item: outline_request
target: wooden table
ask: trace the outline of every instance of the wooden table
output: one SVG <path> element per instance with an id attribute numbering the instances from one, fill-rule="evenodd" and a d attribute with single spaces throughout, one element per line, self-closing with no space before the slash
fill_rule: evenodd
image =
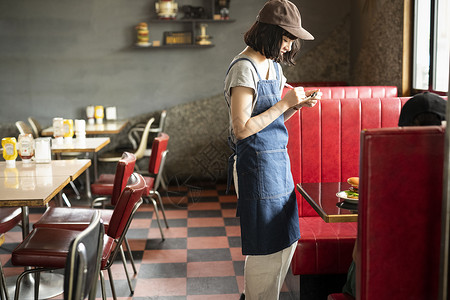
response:
<path id="1" fill-rule="evenodd" d="M 88 169 L 91 164 L 91 160 L 87 159 L 80 159 L 78 160 L 65 160 L 57 161 L 53 160 L 49 163 L 43 164 L 39 164 L 32 162 L 27 164 L 20 161 L 16 161 L 16 168 L 6 168 L 6 162 L 0 162 L 0 206 L 7 207 L 11 207 L 18 206 L 22 207 L 22 233 L 24 237 L 29 233 L 28 206 L 44 206 L 64 188 L 69 182 L 74 180 L 81 174 Z"/>
<path id="2" fill-rule="evenodd" d="M 65 143 L 57 144 L 53 138 L 52 142 L 52 148 L 51 146 L 52 153 L 55 153 L 57 159 L 61 159 L 61 154 L 66 152 L 79 152 L 92 153 L 93 155 L 92 162 L 93 160 L 94 178 L 96 179 L 98 178 L 97 157 L 97 153 L 102 149 L 111 142 L 109 137 L 92 137 L 94 138 L 77 139 L 73 139 L 71 143 L 63 142 Z M 88 169 L 86 172 L 86 192 L 88 197 L 91 198 L 90 184 L 90 175 Z"/>
<path id="3" fill-rule="evenodd" d="M 345 222 L 357 222 L 358 214 L 357 216 L 357 211 L 340 208 L 335 205 L 344 200 L 339 198 L 335 194 L 341 191 L 346 190 L 351 186 L 346 182 L 331 182 L 329 183 L 305 183 L 297 184 L 297 189 L 305 199 L 326 223 Z"/>
<path id="4" fill-rule="evenodd" d="M 103 124 L 87 124 L 86 122 L 86 135 L 110 134 L 117 134 L 121 132 L 126 126 L 129 122 L 128 120 L 118 120 L 114 121 L 107 121 Z M 41 133 L 42 136 L 53 136 L 53 127 L 49 127 L 44 129 Z"/>
<path id="5" fill-rule="evenodd" d="M 29 234 L 29 206 L 45 206 L 54 197 L 71 181 L 77 178 L 82 172 L 87 170 L 91 164 L 91 160 L 87 159 L 80 159 L 76 160 L 62 160 L 58 161 L 52 160 L 50 163 L 38 164 L 34 162 L 26 163 L 17 160 L 15 168 L 6 168 L 6 162 L 0 162 L 0 206 L 7 207 L 21 206 L 22 210 L 22 231 L 23 239 Z M 53 297 L 62 293 L 63 275 L 55 273 L 43 273 L 41 275 L 39 296 L 46 299 Z M 34 280 L 32 276 L 27 276 L 23 281 L 20 293 L 21 299 L 33 299 L 34 288 Z M 15 288 L 15 276 L 7 278 L 8 293 L 13 297 Z"/>

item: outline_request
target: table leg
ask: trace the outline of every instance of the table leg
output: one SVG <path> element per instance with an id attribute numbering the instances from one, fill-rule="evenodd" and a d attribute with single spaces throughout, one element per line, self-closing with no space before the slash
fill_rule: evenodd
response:
<path id="1" fill-rule="evenodd" d="M 92 197 L 90 183 L 90 172 L 88 167 L 85 171 L 86 177 L 86 195 L 88 198 L 89 199 L 93 198 Z"/>
<path id="2" fill-rule="evenodd" d="M 94 173 L 94 181 L 98 179 L 98 175 L 97 162 L 97 153 L 95 152 L 93 152 L 93 157 Z"/>
<path id="3" fill-rule="evenodd" d="M 29 209 L 27 206 L 23 206 L 21 207 L 22 211 L 22 235 L 23 239 L 21 240 L 24 240 L 29 233 Z"/>

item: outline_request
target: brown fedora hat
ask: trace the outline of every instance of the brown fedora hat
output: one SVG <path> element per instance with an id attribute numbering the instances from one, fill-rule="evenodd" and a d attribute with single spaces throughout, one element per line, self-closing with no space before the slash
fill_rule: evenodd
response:
<path id="1" fill-rule="evenodd" d="M 279 26 L 298 38 L 306 40 L 312 40 L 315 38 L 301 26 L 301 18 L 300 13 L 296 5 L 291 2 L 287 0 L 271 0 L 266 3 L 260 11 L 257 17 L 257 21 L 264 23 L 271 24 Z"/>

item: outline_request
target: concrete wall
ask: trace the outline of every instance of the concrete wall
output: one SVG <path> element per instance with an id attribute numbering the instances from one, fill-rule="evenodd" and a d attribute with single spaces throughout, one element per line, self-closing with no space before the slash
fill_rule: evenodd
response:
<path id="1" fill-rule="evenodd" d="M 253 0 L 231 1 L 230 16 L 237 21 L 231 23 L 209 24 L 207 34 L 211 35 L 215 47 L 206 49 L 175 49 L 160 50 L 137 49 L 133 47 L 136 34 L 134 27 L 140 22 L 147 21 L 154 16 L 154 0 L 113 0 L 109 1 L 93 0 L 70 1 L 66 0 L 14 1 L 0 0 L 0 136 L 18 135 L 12 123 L 33 116 L 45 125 L 49 125 L 52 117 L 83 118 L 85 106 L 92 104 L 118 107 L 118 118 L 130 118 L 132 124 L 146 120 L 150 116 L 157 116 L 162 109 L 168 110 L 166 131 L 171 135 L 169 158 L 167 164 L 169 176 L 188 172 L 191 176 L 215 179 L 225 178 L 225 159 L 229 153 L 226 145 L 227 113 L 222 94 L 224 74 L 232 58 L 245 47 L 241 37 L 254 21 L 265 0 Z M 362 50 L 354 51 L 351 32 L 355 22 L 349 18 L 355 13 L 349 5 L 357 0 L 334 1 L 330 0 L 302 1 L 294 0 L 301 10 L 303 25 L 316 37 L 314 41 L 304 42 L 295 67 L 283 68 L 288 81 L 345 81 L 351 84 L 396 84 L 401 79 L 396 67 L 389 60 L 392 77 L 372 76 L 361 68 L 355 73 L 349 66 L 366 63 Z M 384 31 L 378 32 L 377 41 L 360 48 L 383 54 L 390 34 L 389 27 L 399 26 L 398 8 L 382 19 Z M 149 23 L 150 40 L 160 39 L 163 30 L 182 30 L 182 25 Z M 110 147 L 127 143 L 126 131 L 114 139 Z M 178 0 L 179 5 L 203 5 L 208 0 Z M 393 7 L 386 0 L 384 5 L 378 5 L 377 18 Z M 388 47 L 393 54 L 398 52 L 398 44 L 392 43 Z M 358 40 L 367 33 L 362 32 L 357 35 Z M 381 60 L 380 69 L 387 63 Z M 378 59 L 370 67 L 380 64 Z M 397 37 L 398 29 L 392 29 Z"/>
<path id="2" fill-rule="evenodd" d="M 359 85 L 397 85 L 398 91 L 402 91 L 402 81 L 403 29 L 403 13 L 405 0 L 352 0 L 351 17 L 352 15 L 351 35 L 350 76 L 352 84 Z"/>

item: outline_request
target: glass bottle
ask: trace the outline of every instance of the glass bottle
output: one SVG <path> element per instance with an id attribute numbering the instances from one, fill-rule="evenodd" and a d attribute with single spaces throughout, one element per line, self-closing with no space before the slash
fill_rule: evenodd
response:
<path id="1" fill-rule="evenodd" d="M 95 122 L 94 115 L 95 117 L 95 107 L 92 105 L 90 105 L 86 107 L 86 115 L 88 120 L 88 124 L 94 124 Z"/>
<path id="2" fill-rule="evenodd" d="M 104 114 L 104 110 L 103 106 L 99 105 L 97 106 L 95 106 L 95 115 L 96 123 L 98 124 L 102 124 L 103 122 Z"/>
<path id="3" fill-rule="evenodd" d="M 34 140 L 32 134 L 27 134 L 23 133 L 25 134 L 20 134 L 18 138 L 18 154 L 21 158 L 24 163 L 29 163 L 34 155 Z"/>
<path id="4" fill-rule="evenodd" d="M 62 143 L 64 134 L 64 127 L 63 118 L 58 117 L 54 117 L 56 118 L 53 118 L 53 135 L 56 141 L 57 144 Z"/>

